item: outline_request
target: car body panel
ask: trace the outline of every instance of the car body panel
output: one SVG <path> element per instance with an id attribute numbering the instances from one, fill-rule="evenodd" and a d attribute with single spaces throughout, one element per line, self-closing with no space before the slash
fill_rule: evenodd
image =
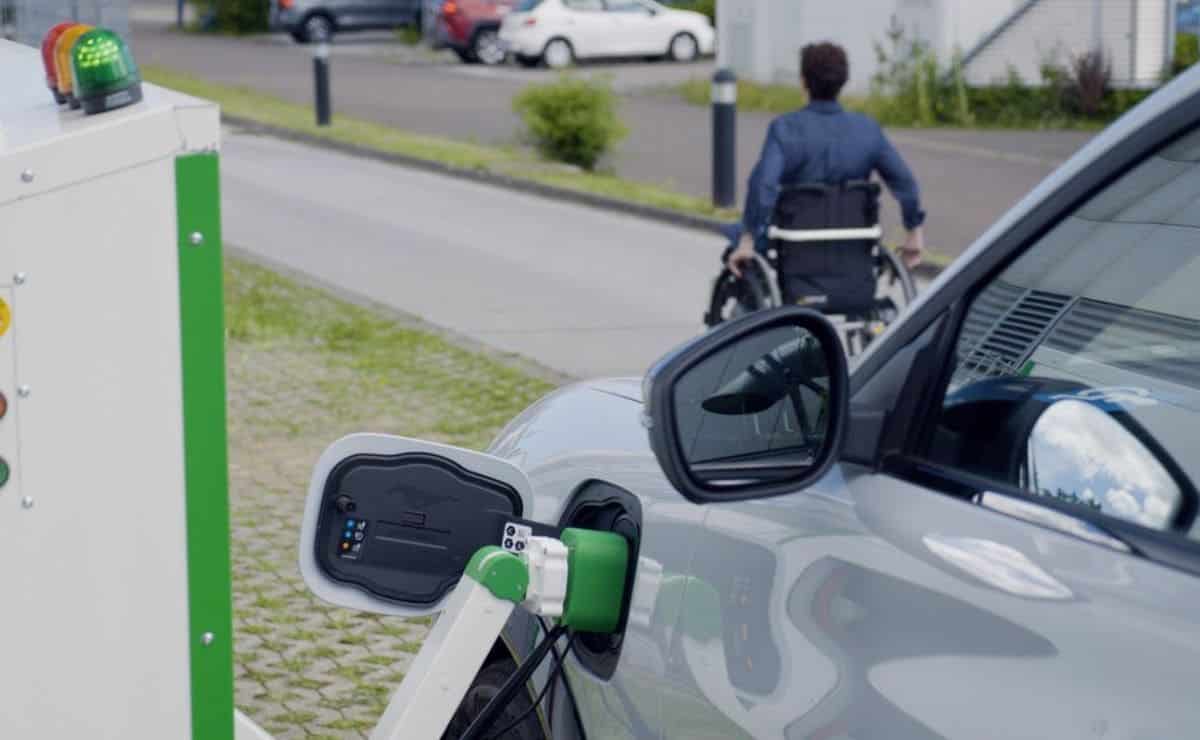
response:
<path id="1" fill-rule="evenodd" d="M 1180 727 L 1200 726 L 1200 711 L 1188 694 L 1200 655 L 1200 584 L 1193 576 L 1053 530 L 1043 529 L 853 464 L 839 465 L 813 489 L 766 501 L 701 507 L 682 501 L 659 471 L 639 423 L 640 404 L 612 391 L 613 381 L 562 390 L 519 416 L 488 451 L 523 468 L 533 487 L 535 520 L 556 522 L 568 493 L 590 479 L 606 480 L 638 494 L 646 510 L 640 567 L 687 581 L 677 614 L 661 608 L 648 623 L 631 621 L 615 679 L 603 682 L 570 662 L 568 672 L 588 731 L 619 738 L 968 737 L 1106 736 L 1169 737 Z M 653 600 L 651 585 L 638 582 L 633 601 Z M 531 650 L 535 634 L 526 632 L 512 641 Z"/>
<path id="2" fill-rule="evenodd" d="M 716 584 L 741 583 L 741 592 L 721 589 L 723 612 L 741 612 L 723 631 L 723 644 L 711 651 L 726 660 L 696 660 L 714 711 L 755 738 L 804 737 L 974 738 L 979 737 L 1168 737 L 1200 723 L 1200 712 L 1186 695 L 1200 649 L 1200 584 L 1192 576 L 1070 536 L 1038 527 L 854 465 L 842 465 L 817 486 L 791 497 L 714 507 L 706 522 L 709 543 L 718 536 L 758 550 L 758 559 L 736 558 L 725 548 L 708 559 L 698 558 L 694 578 Z M 702 729 L 708 721 L 693 719 L 677 737 L 716 737 Z M 685 662 L 703 651 L 687 643 L 685 623 Z M 730 607 L 746 597 L 759 600 L 753 607 Z"/>
<path id="3" fill-rule="evenodd" d="M 270 14 L 270 27 L 297 33 L 306 18 L 315 13 L 327 15 L 333 19 L 337 31 L 383 29 L 406 25 L 417 25 L 422 8 L 422 0 L 295 0 L 289 8 L 282 7 L 277 0 L 272 0 Z"/>
<path id="4" fill-rule="evenodd" d="M 519 466 L 529 478 L 533 492 L 532 519 L 557 524 L 570 495 L 591 480 L 600 480 L 638 495 L 642 508 L 643 533 L 640 545 L 639 573 L 687 574 L 705 511 L 682 500 L 662 475 L 643 435 L 629 434 L 630 429 L 640 429 L 641 404 L 627 397 L 628 388 L 613 394 L 613 384 L 579 385 L 560 390 L 530 408 L 502 431 L 488 451 Z M 616 675 L 610 680 L 601 679 L 569 660 L 567 668 L 586 727 L 603 729 L 598 736 L 618 738 L 658 737 L 663 728 L 657 687 L 668 686 L 673 679 L 668 670 L 668 658 L 679 610 L 650 610 L 629 620 Z M 642 577 L 635 583 L 632 601 L 654 605 L 661 580 Z M 510 635 L 511 642 L 531 648 L 528 638 Z"/>
<path id="5" fill-rule="evenodd" d="M 455 0 L 455 13 L 445 14 L 443 3 L 439 8 L 435 30 L 435 47 L 467 51 L 471 49 L 477 31 L 483 28 L 499 28 L 503 19 L 513 8 L 516 0 Z"/>
<path id="6" fill-rule="evenodd" d="M 563 0 L 545 0 L 531 11 L 511 13 L 503 22 L 500 35 L 510 51 L 524 57 L 537 58 L 551 39 L 564 38 L 570 42 L 577 58 L 603 58 L 610 57 L 664 55 L 668 52 L 670 41 L 677 33 L 689 33 L 696 37 L 700 54 L 711 54 L 715 47 L 715 31 L 705 16 L 694 12 L 672 9 L 655 3 L 636 0 L 637 7 L 646 10 L 625 12 L 604 9 L 604 0 L 592 0 L 597 8 L 593 10 L 575 10 L 564 5 Z"/>
<path id="7" fill-rule="evenodd" d="M 682 501 L 653 462 L 642 421 L 640 378 L 576 385 L 525 411 L 497 440 L 492 451 L 525 469 L 534 487 L 536 518 L 552 521 L 575 486 L 585 479 L 611 480 L 640 496 L 648 512 L 642 566 L 656 575 L 659 591 L 640 578 L 634 600 L 663 599 L 662 582 L 683 583 L 672 608 L 653 609 L 649 627 L 634 626 L 612 682 L 598 681 L 576 666 L 569 670 L 585 725 L 594 736 L 652 738 L 893 738 L 1066 737 L 1147 738 L 1192 736 L 1200 725 L 1200 710 L 1189 694 L 1200 664 L 1200 578 L 1089 532 L 980 505 L 915 482 L 906 474 L 843 460 L 814 486 L 772 499 L 698 507 Z M 1184 128 L 1194 127 L 1200 104 L 1200 69 L 1192 69 L 1113 124 L 1030 193 L 972 245 L 865 354 L 852 370 L 852 398 L 878 406 L 876 395 L 902 396 L 915 342 L 933 342 L 930 330 L 1013 258 L 1099 189 Z M 1062 374 L 1081 370 L 1051 348 L 1042 348 L 1036 361 Z M 1191 408 L 1193 393 L 1148 379 L 1145 387 Z M 1091 357 L 1085 372 L 1099 383 L 1107 371 Z M 621 691 L 648 720 L 632 724 Z"/>

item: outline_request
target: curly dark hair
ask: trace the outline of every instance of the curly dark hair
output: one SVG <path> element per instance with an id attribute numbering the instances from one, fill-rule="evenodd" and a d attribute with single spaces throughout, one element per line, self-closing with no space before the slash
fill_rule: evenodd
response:
<path id="1" fill-rule="evenodd" d="M 830 42 L 806 45 L 801 51 L 801 75 L 811 98 L 818 100 L 835 100 L 849 78 L 849 66 L 846 53 L 842 47 Z"/>

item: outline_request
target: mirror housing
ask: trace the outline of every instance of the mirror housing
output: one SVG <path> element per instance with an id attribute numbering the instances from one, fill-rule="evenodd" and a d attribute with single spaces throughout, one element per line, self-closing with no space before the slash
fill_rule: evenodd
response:
<path id="1" fill-rule="evenodd" d="M 1109 387 L 1096 388 L 1070 379 L 1001 376 L 979 380 L 949 392 L 944 404 L 941 425 L 958 434 L 973 434 L 986 429 L 985 443 L 974 445 L 982 452 L 956 464 L 974 475 L 1000 482 L 1038 501 L 1061 508 L 1069 514 L 1087 511 L 1161 530 L 1188 526 L 1200 500 L 1188 476 L 1137 416 L 1164 407 L 1137 388 Z"/>
<path id="2" fill-rule="evenodd" d="M 310 483 L 300 535 L 299 558 L 300 572 L 311 591 L 324 601 L 350 609 L 397 616 L 421 616 L 439 611 L 478 548 L 496 544 L 518 552 L 523 535 L 553 533 L 553 529 L 522 520 L 531 500 L 530 485 L 524 473 L 507 461 L 485 454 L 433 443 L 380 434 L 355 434 L 334 442 L 318 459 Z M 522 530 L 513 537 L 505 535 L 509 527 Z"/>
<path id="3" fill-rule="evenodd" d="M 808 309 L 788 307 L 757 312 L 726 324 L 675 349 L 652 367 L 644 380 L 645 420 L 652 448 L 665 475 L 685 498 L 696 503 L 736 501 L 780 495 L 808 486 L 822 476 L 839 456 L 846 425 L 849 387 L 847 363 L 838 333 L 825 316 Z M 730 424 L 731 419 L 752 432 L 745 439 L 704 435 L 709 427 Z M 708 457 L 719 450 L 721 457 Z"/>

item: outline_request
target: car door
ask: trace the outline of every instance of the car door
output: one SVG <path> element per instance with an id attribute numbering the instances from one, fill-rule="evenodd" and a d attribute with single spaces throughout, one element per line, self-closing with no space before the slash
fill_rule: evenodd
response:
<path id="1" fill-rule="evenodd" d="M 414 25 L 418 19 L 420 14 L 421 0 L 383 0 L 379 13 L 381 24 L 385 27 L 396 27 L 404 25 Z"/>
<path id="2" fill-rule="evenodd" d="M 666 24 L 658 9 L 639 0 L 605 0 L 606 8 L 612 19 L 617 34 L 614 40 L 614 55 L 626 56 L 660 54 L 666 52 L 669 41 L 669 33 L 665 30 Z"/>
<path id="3" fill-rule="evenodd" d="M 1191 130 L 1197 97 L 1187 98 L 1177 91 L 1093 144 L 1082 163 L 1038 190 L 1021 214 L 967 254 L 970 261 L 938 282 L 935 291 L 856 368 L 844 460 L 814 486 L 772 499 L 709 505 L 706 543 L 696 554 L 691 578 L 714 609 L 685 612 L 671 659 L 683 665 L 693 703 L 663 709 L 667 737 L 840 738 L 1160 738 L 1192 736 L 1200 725 L 1200 709 L 1190 697 L 1200 663 L 1200 530 L 1196 525 L 1200 468 L 1200 294 L 1200 133 Z"/>
<path id="4" fill-rule="evenodd" d="M 556 35 L 561 35 L 568 39 L 577 58 L 584 58 L 610 55 L 616 34 L 615 22 L 605 11 L 603 0 L 562 0 L 564 12 L 555 16 L 562 28 L 556 28 Z"/>

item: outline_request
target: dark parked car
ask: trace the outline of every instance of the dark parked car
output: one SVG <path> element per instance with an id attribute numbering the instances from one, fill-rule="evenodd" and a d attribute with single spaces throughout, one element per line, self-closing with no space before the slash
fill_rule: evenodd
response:
<path id="1" fill-rule="evenodd" d="M 272 0 L 271 15 L 271 27 L 288 31 L 298 42 L 314 43 L 331 40 L 334 34 L 346 31 L 395 28 L 405 26 L 420 27 L 422 0 Z"/>
<path id="2" fill-rule="evenodd" d="M 1189 0 L 1186 2 L 1179 2 L 1176 8 L 1176 29 L 1177 33 L 1187 33 L 1196 34 L 1200 33 L 1200 3 L 1193 0 Z"/>
<path id="3" fill-rule="evenodd" d="M 493 65 L 503 62 L 507 54 L 499 38 L 499 30 L 502 20 L 513 8 L 516 0 L 444 0 L 439 8 L 435 34 L 435 46 L 439 48 L 449 48 L 456 52 L 463 62 Z"/>

